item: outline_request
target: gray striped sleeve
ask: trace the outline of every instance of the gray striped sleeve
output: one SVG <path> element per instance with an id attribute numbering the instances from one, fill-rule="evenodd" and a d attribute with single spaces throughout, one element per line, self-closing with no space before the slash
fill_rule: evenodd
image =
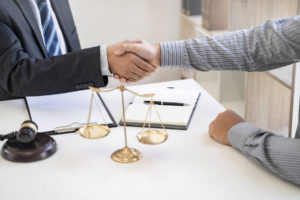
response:
<path id="1" fill-rule="evenodd" d="M 267 169 L 271 171 L 279 176 L 284 179 L 294 183 L 300 185 L 300 139 L 293 139 L 281 137 L 269 132 L 256 127 L 254 125 L 244 122 L 232 127 L 228 135 L 229 143 L 234 147 L 238 149 L 250 158 L 254 160 Z"/>
<path id="2" fill-rule="evenodd" d="M 268 21 L 262 25 L 248 30 L 242 30 L 214 36 L 207 36 L 200 38 L 196 38 L 184 41 L 164 42 L 160 43 L 162 55 L 161 64 L 163 66 L 177 67 L 200 70 L 202 71 L 213 70 L 232 70 L 255 71 L 263 71 L 285 66 L 300 61 L 300 16 L 292 18 L 272 20 Z"/>
<path id="3" fill-rule="evenodd" d="M 263 71 L 281 67 L 293 63 L 300 61 L 300 15 L 293 18 L 270 20 L 260 26 L 247 30 L 236 31 L 210 37 L 208 36 L 183 41 L 165 42 L 160 43 L 161 49 L 161 65 L 166 66 L 200 70 L 202 71 L 213 70 L 232 70 L 255 71 Z M 242 123 L 233 127 L 230 131 L 228 137 L 231 144 L 248 156 L 282 178 L 300 185 L 300 139 L 291 139 L 277 136 L 272 133 L 262 130 L 248 123 Z"/>
<path id="4" fill-rule="evenodd" d="M 190 66 L 190 61 L 189 59 L 185 59 L 187 58 L 187 54 L 185 46 L 185 41 L 175 41 L 171 42 L 163 42 L 159 45 L 161 45 L 162 52 L 161 50 L 161 58 L 162 58 L 161 62 L 161 66 L 179 67 L 182 66 Z"/>

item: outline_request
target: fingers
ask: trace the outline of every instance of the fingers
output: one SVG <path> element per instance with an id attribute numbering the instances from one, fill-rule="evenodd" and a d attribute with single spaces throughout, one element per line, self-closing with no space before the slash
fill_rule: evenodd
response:
<path id="1" fill-rule="evenodd" d="M 130 81 L 124 78 L 121 78 L 118 74 L 114 74 L 114 78 L 117 79 L 122 83 L 128 83 L 129 85 Z"/>
<path id="2" fill-rule="evenodd" d="M 119 78 L 119 81 L 124 84 L 125 83 L 130 83 L 130 81 L 124 78 Z"/>
<path id="3" fill-rule="evenodd" d="M 146 76 L 148 76 L 156 70 L 156 68 L 149 64 L 145 61 L 137 56 L 133 54 L 129 54 L 131 55 L 126 55 L 127 59 L 128 59 L 126 65 L 123 66 L 125 66 L 126 74 L 125 78 L 128 80 L 133 81 L 137 81 L 142 79 Z M 125 57 L 124 59 L 126 59 Z"/>
<path id="4" fill-rule="evenodd" d="M 148 75 L 149 75 L 157 70 L 157 67 L 150 64 L 142 59 L 138 57 L 135 58 L 135 63 L 139 68 L 148 73 Z"/>
<path id="5" fill-rule="evenodd" d="M 149 75 L 148 73 L 142 70 L 137 66 L 135 66 L 134 65 L 133 70 L 130 74 L 128 74 L 126 78 L 119 76 L 121 75 L 115 74 L 114 73 L 114 78 L 120 80 L 120 82 L 125 83 L 135 82 L 143 79 L 144 77 Z"/>
<path id="6" fill-rule="evenodd" d="M 117 74 L 115 74 L 113 75 L 115 79 L 120 79 L 120 76 Z"/>
<path id="7" fill-rule="evenodd" d="M 154 66 L 150 64 L 142 58 L 133 53 L 127 53 L 127 51 L 138 51 L 139 49 L 138 44 L 136 43 L 129 43 L 125 44 L 117 45 L 112 45 L 112 46 L 108 48 L 108 61 L 110 69 L 110 70 L 113 74 L 117 74 L 114 77 L 118 79 L 122 82 L 135 82 L 140 80 L 147 76 L 156 71 L 157 67 Z M 116 56 L 114 52 L 115 52 L 116 48 L 121 48 L 122 51 L 126 51 L 126 54 L 125 54 L 121 56 Z M 138 42 L 142 43 L 144 41 L 140 40 L 134 40 L 132 41 L 126 41 L 129 42 Z"/>
<path id="8" fill-rule="evenodd" d="M 141 80 L 144 76 L 137 73 L 135 72 L 138 71 L 139 68 L 136 66 L 134 66 L 129 74 L 128 73 L 127 79 L 133 82 L 135 82 Z"/>
<path id="9" fill-rule="evenodd" d="M 149 75 L 150 74 L 140 68 L 139 66 L 135 65 L 133 73 L 140 77 L 144 77 Z"/>
<path id="10" fill-rule="evenodd" d="M 122 43 L 120 44 L 114 49 L 113 54 L 118 57 L 123 56 L 127 53 L 131 53 L 137 55 L 137 56 L 151 64 L 152 66 L 156 66 L 159 67 L 161 63 L 161 52 L 160 45 L 158 44 L 155 45 L 147 43 L 148 42 L 138 41 L 143 43 Z M 147 68 L 149 69 L 146 68 L 146 71 L 151 71 L 151 69 Z"/>
<path id="11" fill-rule="evenodd" d="M 135 55 L 130 55 L 132 60 L 134 63 L 133 68 L 132 66 L 132 71 L 131 80 L 137 81 L 142 79 L 147 76 L 151 75 L 157 68 L 148 63 L 142 59 Z"/>
<path id="12" fill-rule="evenodd" d="M 145 72 L 140 69 L 139 68 L 139 67 L 134 64 L 130 65 L 132 66 L 126 67 L 128 68 L 124 70 L 126 71 L 123 76 L 120 76 L 120 80 L 121 78 L 126 79 L 126 83 L 127 81 L 134 82 L 138 81 L 144 78 L 145 76 Z M 125 80 L 121 80 L 123 81 Z"/>
<path id="13" fill-rule="evenodd" d="M 136 40 L 127 40 L 123 41 L 118 50 L 115 51 L 115 55 L 118 56 L 120 56 L 126 53 L 131 52 L 133 53 L 137 53 L 138 49 L 139 48 L 135 45 L 133 44 L 141 44 L 146 42 L 143 40 L 138 39 Z"/>

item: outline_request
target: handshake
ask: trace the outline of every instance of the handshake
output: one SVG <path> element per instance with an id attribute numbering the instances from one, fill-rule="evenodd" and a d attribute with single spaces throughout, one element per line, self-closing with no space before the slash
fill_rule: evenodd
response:
<path id="1" fill-rule="evenodd" d="M 119 43 L 107 46 L 107 56 L 108 64 L 110 72 L 114 75 L 114 78 L 118 79 L 122 82 L 135 82 L 140 80 L 156 71 L 160 65 L 161 55 L 160 48 L 160 44 L 153 45 L 146 42 L 142 40 L 126 40 L 126 41 Z"/>

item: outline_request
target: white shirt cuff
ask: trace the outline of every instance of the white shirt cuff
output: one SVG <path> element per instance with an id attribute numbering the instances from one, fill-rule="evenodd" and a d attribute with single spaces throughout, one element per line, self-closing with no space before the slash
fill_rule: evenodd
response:
<path id="1" fill-rule="evenodd" d="M 108 76 L 112 77 L 113 75 L 110 71 L 109 69 L 107 57 L 107 45 L 101 45 L 100 48 L 100 63 L 101 71 L 103 76 Z"/>

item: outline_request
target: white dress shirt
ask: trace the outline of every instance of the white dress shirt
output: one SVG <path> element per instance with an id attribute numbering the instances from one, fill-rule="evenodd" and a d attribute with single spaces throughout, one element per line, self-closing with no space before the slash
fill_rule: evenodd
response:
<path id="1" fill-rule="evenodd" d="M 65 40 L 55 14 L 52 8 L 50 0 L 47 0 L 50 12 L 51 15 L 53 20 L 57 35 L 62 54 L 66 54 L 67 52 L 67 50 Z M 100 48 L 100 65 L 102 73 L 102 75 L 110 76 L 112 75 L 109 70 L 107 58 L 107 52 L 106 45 L 101 45 Z M 44 42 L 45 42 L 43 32 L 40 14 L 37 4 L 36 0 L 30 0 L 30 2 L 33 12 L 38 23 L 39 28 Z"/>

